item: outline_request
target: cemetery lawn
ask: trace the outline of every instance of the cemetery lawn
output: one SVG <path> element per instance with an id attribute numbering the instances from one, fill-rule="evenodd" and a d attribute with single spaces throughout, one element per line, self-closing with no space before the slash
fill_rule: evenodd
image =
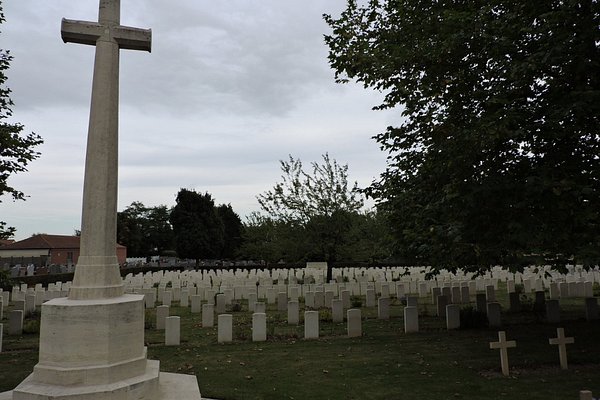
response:
<path id="1" fill-rule="evenodd" d="M 190 309 L 172 306 L 170 315 L 180 315 L 182 344 L 177 347 L 164 347 L 164 331 L 155 331 L 155 310 L 147 310 L 145 338 L 149 358 L 161 361 L 161 371 L 196 375 L 202 396 L 224 400 L 261 399 L 503 399 L 557 400 L 577 399 L 579 391 L 585 389 L 600 393 L 600 321 L 588 322 L 584 320 L 583 299 L 561 300 L 561 313 L 564 323 L 553 325 L 545 323 L 531 310 L 515 314 L 504 312 L 502 316 L 508 340 L 516 340 L 517 348 L 509 349 L 510 377 L 501 375 L 499 351 L 489 349 L 489 343 L 498 339 L 497 330 L 484 327 L 447 331 L 443 320 L 433 316 L 433 308 L 428 299 L 421 298 L 419 318 L 421 333 L 405 334 L 403 329 L 402 306 L 396 299 L 392 301 L 390 321 L 377 320 L 376 309 L 362 307 L 363 321 L 363 338 L 345 338 L 345 324 L 331 324 L 329 311 L 321 309 L 320 340 L 302 340 L 303 326 L 287 326 L 285 314 L 277 312 L 275 305 L 268 305 L 267 322 L 268 342 L 256 343 L 251 342 L 251 315 L 242 301 L 242 311 L 234 312 L 234 343 L 217 344 L 217 328 L 201 328 L 201 314 L 191 314 Z M 7 320 L 0 362 L 0 392 L 12 389 L 30 373 L 37 361 L 38 337 L 36 333 L 27 333 L 20 337 L 6 336 Z M 565 335 L 575 337 L 575 343 L 567 346 L 569 370 L 560 370 L 557 346 L 550 346 L 547 339 L 556 337 L 557 326 L 565 327 Z M 506 311 L 508 302 L 501 294 L 498 298 Z M 36 327 L 34 318 L 26 324 L 32 332 Z"/>

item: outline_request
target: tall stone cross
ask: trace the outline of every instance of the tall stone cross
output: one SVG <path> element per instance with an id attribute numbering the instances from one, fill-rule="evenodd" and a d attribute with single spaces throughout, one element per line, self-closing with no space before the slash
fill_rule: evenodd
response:
<path id="1" fill-rule="evenodd" d="M 116 227 L 118 180 L 118 124 L 119 102 L 119 49 L 126 49 L 151 51 L 151 30 L 120 26 L 120 0 L 100 0 L 98 22 L 62 20 L 61 33 L 63 41 L 96 46 L 84 181 L 80 253 L 69 297 L 75 300 L 107 298 L 121 296 L 124 292 L 116 252 Z"/>

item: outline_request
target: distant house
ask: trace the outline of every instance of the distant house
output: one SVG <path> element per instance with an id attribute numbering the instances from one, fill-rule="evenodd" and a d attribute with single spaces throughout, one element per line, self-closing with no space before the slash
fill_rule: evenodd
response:
<path id="1" fill-rule="evenodd" d="M 14 243 L 14 240 L 0 239 L 0 247 L 8 244 Z"/>
<path id="2" fill-rule="evenodd" d="M 61 265 L 76 265 L 79 255 L 80 237 L 76 236 L 38 234 L 29 238 L 0 246 L 0 265 L 7 264 L 13 265 L 18 264 L 26 265 L 33 264 L 37 266 L 41 266 L 54 264 Z M 117 244 L 116 251 L 119 264 L 124 264 L 126 260 L 126 247 Z"/>

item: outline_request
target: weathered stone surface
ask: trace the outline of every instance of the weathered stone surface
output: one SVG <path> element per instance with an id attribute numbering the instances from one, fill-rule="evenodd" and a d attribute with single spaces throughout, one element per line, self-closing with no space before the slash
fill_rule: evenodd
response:
<path id="1" fill-rule="evenodd" d="M 418 332 L 419 330 L 418 315 L 418 311 L 417 307 L 408 306 L 404 308 L 404 325 L 405 333 L 409 333 Z"/>
<path id="2" fill-rule="evenodd" d="M 460 306 L 456 304 L 450 304 L 446 306 L 446 321 L 447 329 L 449 330 L 460 329 Z"/>
<path id="3" fill-rule="evenodd" d="M 267 337 L 266 314 L 262 313 L 254 313 L 252 317 L 252 341 L 256 342 L 267 341 Z"/>
<path id="4" fill-rule="evenodd" d="M 319 315 L 318 311 L 305 311 L 304 316 L 304 339 L 315 339 L 319 338 Z"/>
<path id="5" fill-rule="evenodd" d="M 233 337 L 233 318 L 231 314 L 220 314 L 218 317 L 218 343 L 224 343 L 231 342 Z"/>
<path id="6" fill-rule="evenodd" d="M 362 336 L 362 326 L 361 309 L 348 309 L 347 312 L 347 325 L 348 337 L 358 337 Z"/>
<path id="7" fill-rule="evenodd" d="M 180 331 L 181 333 L 180 324 L 180 317 L 176 316 L 170 316 L 165 319 L 165 346 L 176 346 L 180 345 Z"/>

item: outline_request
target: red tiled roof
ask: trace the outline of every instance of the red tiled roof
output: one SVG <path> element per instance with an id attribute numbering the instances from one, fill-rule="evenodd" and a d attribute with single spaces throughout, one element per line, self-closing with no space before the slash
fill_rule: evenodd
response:
<path id="1" fill-rule="evenodd" d="M 7 250 L 40 249 L 50 249 L 54 248 L 69 249 L 78 249 L 80 245 L 80 236 L 75 236 L 57 235 L 39 234 L 26 239 L 5 245 L 0 247 L 3 250 Z M 117 244 L 117 247 L 124 247 L 118 244 Z"/>
<path id="2" fill-rule="evenodd" d="M 0 239 L 0 246 L 7 245 L 15 242 L 13 241 L 15 240 L 12 240 Z"/>

